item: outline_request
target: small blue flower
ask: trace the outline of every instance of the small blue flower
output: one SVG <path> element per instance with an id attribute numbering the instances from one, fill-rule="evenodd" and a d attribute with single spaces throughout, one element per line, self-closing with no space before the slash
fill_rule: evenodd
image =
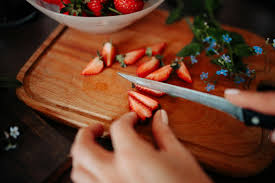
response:
<path id="1" fill-rule="evenodd" d="M 196 52 L 196 56 L 200 55 L 200 52 Z"/>
<path id="2" fill-rule="evenodd" d="M 272 44 L 275 49 L 275 39 L 273 39 L 273 44 Z"/>
<path id="3" fill-rule="evenodd" d="M 216 42 L 214 38 L 211 36 L 206 37 L 204 40 L 203 38 L 203 42 L 211 43 L 212 42 Z"/>
<path id="4" fill-rule="evenodd" d="M 191 63 L 193 64 L 198 63 L 198 59 L 197 61 L 196 56 L 191 55 L 190 59 L 191 57 Z"/>
<path id="5" fill-rule="evenodd" d="M 223 54 L 221 58 L 227 63 L 230 63 L 231 61 L 230 56 L 228 56 L 224 54 Z"/>
<path id="6" fill-rule="evenodd" d="M 245 82 L 245 79 L 241 77 L 235 77 L 235 83 L 238 84 Z"/>
<path id="7" fill-rule="evenodd" d="M 221 69 L 221 70 L 216 72 L 217 75 L 222 75 L 227 76 L 228 74 L 228 70 L 225 70 Z"/>
<path id="8" fill-rule="evenodd" d="M 232 40 L 232 38 L 227 34 L 223 35 L 222 34 L 223 41 L 229 44 Z"/>
<path id="9" fill-rule="evenodd" d="M 202 74 L 200 76 L 201 80 L 207 79 L 208 77 L 208 72 L 206 73 L 202 72 Z"/>
<path id="10" fill-rule="evenodd" d="M 208 83 L 205 89 L 209 92 L 210 92 L 210 91 L 215 89 L 215 85 Z"/>
<path id="11" fill-rule="evenodd" d="M 261 55 L 263 53 L 263 49 L 261 47 L 257 46 L 253 46 L 253 48 L 255 52 L 257 55 Z"/>

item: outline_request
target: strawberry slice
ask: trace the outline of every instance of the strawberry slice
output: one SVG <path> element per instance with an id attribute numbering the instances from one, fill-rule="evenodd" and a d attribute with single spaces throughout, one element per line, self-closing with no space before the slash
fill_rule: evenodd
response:
<path id="1" fill-rule="evenodd" d="M 128 95 L 134 98 L 149 108 L 153 111 L 154 110 L 158 108 L 159 107 L 159 103 L 155 100 L 149 97 L 134 91 L 130 91 L 129 90 Z"/>
<path id="2" fill-rule="evenodd" d="M 50 4 L 54 4 L 59 5 L 59 3 L 62 1 L 60 0 L 42 0 Z"/>
<path id="3" fill-rule="evenodd" d="M 103 59 L 104 61 L 106 66 L 109 67 L 112 65 L 115 59 L 116 51 L 114 45 L 110 42 L 106 42 L 105 44 L 104 42 L 102 53 Z"/>
<path id="4" fill-rule="evenodd" d="M 117 55 L 117 57 L 116 58 L 121 65 L 122 67 L 126 67 L 126 65 L 131 65 L 135 63 L 145 55 L 145 49 L 143 48 L 139 49 L 137 49 L 129 52 L 124 55 Z"/>
<path id="5" fill-rule="evenodd" d="M 146 93 L 153 96 L 158 97 L 164 96 L 166 93 L 152 89 L 139 85 L 135 85 L 135 88 L 140 91 L 144 93 Z"/>
<path id="6" fill-rule="evenodd" d="M 135 112 L 136 112 L 139 117 L 143 120 L 147 120 L 145 119 L 152 117 L 152 111 L 144 105 L 143 104 L 139 102 L 135 99 L 132 97 L 130 96 L 128 97 L 130 109 Z"/>
<path id="7" fill-rule="evenodd" d="M 179 78 L 189 83 L 192 83 L 192 80 L 189 72 L 187 68 L 183 62 L 180 62 L 180 66 L 178 70 L 176 72 Z"/>
<path id="8" fill-rule="evenodd" d="M 164 42 L 162 43 L 160 43 L 150 46 L 146 49 L 146 53 L 148 56 L 152 56 L 159 55 L 163 52 L 166 46 L 166 43 Z"/>
<path id="9" fill-rule="evenodd" d="M 140 77 L 145 77 L 149 74 L 158 69 L 159 65 L 160 65 L 160 61 L 155 57 L 154 56 L 151 60 L 140 65 L 137 69 L 137 75 Z"/>
<path id="10" fill-rule="evenodd" d="M 165 65 L 167 66 L 164 66 L 148 75 L 147 77 L 146 75 L 146 79 L 148 79 L 163 82 L 161 81 L 166 81 L 168 79 L 170 75 L 173 70 L 171 66 L 169 65 Z"/>
<path id="11" fill-rule="evenodd" d="M 102 60 L 101 61 L 101 57 L 98 56 L 96 57 L 89 62 L 89 63 L 86 67 L 82 72 L 82 75 L 94 75 L 99 73 L 102 72 L 103 68 L 104 68 L 104 64 Z"/>

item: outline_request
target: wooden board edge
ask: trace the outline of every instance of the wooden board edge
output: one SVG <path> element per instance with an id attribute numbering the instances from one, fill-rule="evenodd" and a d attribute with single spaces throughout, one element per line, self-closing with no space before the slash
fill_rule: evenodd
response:
<path id="1" fill-rule="evenodd" d="M 39 58 L 46 49 L 52 44 L 53 44 L 54 40 L 66 29 L 66 26 L 61 24 L 60 23 L 49 36 L 41 45 L 28 60 L 20 70 L 17 75 L 16 78 L 16 79 L 22 83 L 23 83 L 24 78 L 26 73 L 30 68 Z"/>
<path id="2" fill-rule="evenodd" d="M 275 146 L 273 149 L 271 146 L 266 135 L 265 136 L 261 149 L 267 149 L 271 151 L 262 151 L 262 150 L 246 156 L 234 156 L 230 157 L 226 156 L 221 153 L 209 151 L 209 153 L 205 153 L 203 157 L 200 152 L 201 151 L 200 147 L 197 147 L 194 145 L 183 142 L 183 143 L 191 152 L 203 166 L 210 170 L 234 177 L 246 177 L 255 175 L 264 170 L 273 160 L 272 156 L 275 152 Z M 16 93 L 19 99 L 25 103 L 32 108 L 42 113 L 48 117 L 69 126 L 76 128 L 86 127 L 90 124 L 97 123 L 100 121 L 93 121 L 83 126 L 83 122 L 78 122 L 68 116 L 64 115 L 57 115 L 56 111 L 46 104 L 44 105 L 36 101 L 27 95 L 23 87 L 16 89 Z M 224 159 L 228 159 L 228 162 L 240 162 L 235 166 L 232 172 L 232 163 L 224 164 L 220 164 L 217 162 L 210 160 L 209 156 L 224 156 Z M 107 134 L 109 130 L 109 126 L 105 125 L 105 131 Z M 83 120 L 91 121 L 93 119 L 86 118 L 82 116 Z M 251 165 L 249 169 L 247 169 L 247 164 Z M 264 160 L 260 157 L 265 157 L 265 162 Z M 244 164 L 244 167 L 240 166 Z M 52 113 L 55 112 L 55 115 Z M 252 166 L 255 164 L 256 166 Z"/>

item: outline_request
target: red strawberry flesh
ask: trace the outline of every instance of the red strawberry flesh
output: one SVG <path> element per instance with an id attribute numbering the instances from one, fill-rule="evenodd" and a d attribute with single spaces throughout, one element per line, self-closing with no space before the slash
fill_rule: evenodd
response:
<path id="1" fill-rule="evenodd" d="M 141 103 L 137 101 L 137 100 L 130 96 L 128 96 L 129 104 L 131 110 L 135 112 L 136 112 L 140 119 L 145 120 L 152 117 L 152 111 L 144 105 Z"/>
<path id="2" fill-rule="evenodd" d="M 154 110 L 158 108 L 159 104 L 157 101 L 149 97 L 134 91 L 130 91 L 128 92 L 129 96 L 130 96 L 134 98 L 146 106 L 152 110 Z"/>
<path id="3" fill-rule="evenodd" d="M 151 60 L 140 65 L 137 69 L 137 75 L 140 77 L 145 77 L 149 74 L 158 69 L 159 65 L 160 65 L 160 61 L 154 57 Z"/>
<path id="4" fill-rule="evenodd" d="M 172 69 L 170 65 L 166 65 L 150 74 L 147 77 L 146 75 L 146 79 L 148 79 L 163 82 L 161 81 L 166 81 L 169 77 L 173 69 Z"/>

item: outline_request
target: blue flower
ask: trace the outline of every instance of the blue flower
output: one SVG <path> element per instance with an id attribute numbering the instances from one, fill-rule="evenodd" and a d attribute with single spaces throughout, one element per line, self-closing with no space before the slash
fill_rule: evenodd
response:
<path id="1" fill-rule="evenodd" d="M 203 38 L 203 42 L 212 43 L 212 42 L 216 42 L 216 40 L 211 36 L 206 37 L 204 40 Z"/>
<path id="2" fill-rule="evenodd" d="M 208 72 L 206 73 L 202 72 L 202 74 L 200 76 L 201 80 L 207 79 L 208 77 Z"/>
<path id="3" fill-rule="evenodd" d="M 229 44 L 232 40 L 232 38 L 227 34 L 223 35 L 222 34 L 223 41 Z"/>
<path id="4" fill-rule="evenodd" d="M 257 55 L 261 55 L 263 53 L 263 49 L 261 47 L 257 46 L 253 46 L 253 48 L 255 52 Z"/>
<path id="5" fill-rule="evenodd" d="M 215 85 L 208 83 L 205 89 L 209 92 L 210 92 L 210 91 L 215 89 Z"/>
<path id="6" fill-rule="evenodd" d="M 198 59 L 197 61 L 196 56 L 191 55 L 190 59 L 191 57 L 191 63 L 194 64 L 198 62 Z"/>
<path id="7" fill-rule="evenodd" d="M 223 54 L 221 58 L 227 63 L 230 63 L 231 61 L 230 56 L 228 56 L 224 54 Z"/>
<path id="8" fill-rule="evenodd" d="M 196 56 L 200 55 L 200 52 L 196 52 Z"/>
<path id="9" fill-rule="evenodd" d="M 241 77 L 237 77 L 239 76 L 235 77 L 235 83 L 238 84 L 245 82 L 245 79 Z"/>
<path id="10" fill-rule="evenodd" d="M 248 77 L 251 77 L 251 74 L 255 73 L 255 69 L 251 70 L 248 68 L 247 67 L 246 74 Z"/>
<path id="11" fill-rule="evenodd" d="M 221 69 L 221 70 L 216 72 L 217 75 L 222 75 L 227 76 L 228 74 L 228 70 L 225 70 Z"/>
<path id="12" fill-rule="evenodd" d="M 275 39 L 273 39 L 273 44 L 272 44 L 275 49 Z"/>

